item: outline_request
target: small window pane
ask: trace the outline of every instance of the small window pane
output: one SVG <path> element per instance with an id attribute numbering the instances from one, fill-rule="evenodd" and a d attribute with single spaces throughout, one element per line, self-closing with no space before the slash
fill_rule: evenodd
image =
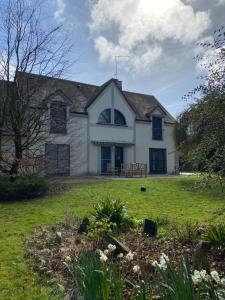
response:
<path id="1" fill-rule="evenodd" d="M 111 110 L 109 109 L 105 109 L 100 115 L 98 119 L 98 123 L 109 124 L 111 123 Z"/>
<path id="2" fill-rule="evenodd" d="M 126 121 L 125 118 L 121 112 L 117 110 L 115 110 L 114 113 L 114 124 L 119 125 L 126 125 Z"/>

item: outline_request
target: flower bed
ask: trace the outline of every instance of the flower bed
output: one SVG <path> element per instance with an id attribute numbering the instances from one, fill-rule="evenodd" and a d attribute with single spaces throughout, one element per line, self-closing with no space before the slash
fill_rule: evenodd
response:
<path id="1" fill-rule="evenodd" d="M 76 230 L 77 226 L 71 226 L 62 223 L 57 225 L 36 230 L 32 238 L 25 243 L 28 257 L 35 257 L 35 265 L 33 262 L 33 269 L 41 275 L 47 275 L 50 281 L 56 282 L 59 290 L 65 295 L 70 294 L 78 289 L 77 282 L 73 274 L 72 270 L 74 266 L 78 266 L 79 258 L 82 253 L 89 253 L 89 256 L 97 253 L 102 265 L 111 266 L 112 264 L 117 267 L 123 279 L 123 289 L 124 299 L 137 299 L 137 293 L 143 279 L 154 284 L 152 291 L 154 295 L 159 295 L 159 287 L 155 283 L 161 278 L 157 269 L 166 270 L 167 256 L 174 267 L 178 267 L 183 257 L 187 257 L 191 264 L 193 251 L 198 241 L 183 242 L 174 238 L 160 239 L 153 239 L 148 237 L 143 233 L 141 228 L 125 233 L 119 235 L 119 240 L 123 243 L 130 249 L 130 253 L 120 253 L 115 256 L 113 254 L 116 249 L 114 245 L 110 245 L 103 239 L 92 239 L 86 235 L 79 235 Z M 209 264 L 212 271 L 216 271 L 220 274 L 221 278 L 225 276 L 225 270 L 224 257 L 218 254 L 217 250 L 214 247 L 209 253 Z M 193 282 L 198 280 L 197 273 L 192 270 Z M 161 256 L 163 252 L 166 256 Z"/>

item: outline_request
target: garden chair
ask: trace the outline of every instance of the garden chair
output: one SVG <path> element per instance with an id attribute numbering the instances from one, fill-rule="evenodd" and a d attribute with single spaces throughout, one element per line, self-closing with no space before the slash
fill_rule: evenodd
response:
<path id="1" fill-rule="evenodd" d="M 107 163 L 107 174 L 113 175 L 117 175 L 118 176 L 119 175 L 119 171 L 117 167 L 112 167 L 112 164 L 111 163 Z"/>

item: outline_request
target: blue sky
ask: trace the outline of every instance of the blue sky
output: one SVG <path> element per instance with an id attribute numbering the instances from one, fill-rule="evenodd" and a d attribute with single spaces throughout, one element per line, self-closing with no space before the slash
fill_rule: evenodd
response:
<path id="1" fill-rule="evenodd" d="M 199 50 L 195 42 L 212 37 L 214 30 L 224 25 L 225 7 L 225 0 L 48 0 L 45 5 L 44 20 L 53 22 L 57 24 L 64 24 L 74 45 L 72 53 L 72 57 L 76 62 L 66 77 L 73 80 L 101 85 L 115 74 L 115 55 L 129 56 L 118 60 L 118 78 L 123 81 L 123 89 L 155 95 L 174 117 L 188 105 L 181 97 L 195 86 L 202 70 L 193 58 Z"/>

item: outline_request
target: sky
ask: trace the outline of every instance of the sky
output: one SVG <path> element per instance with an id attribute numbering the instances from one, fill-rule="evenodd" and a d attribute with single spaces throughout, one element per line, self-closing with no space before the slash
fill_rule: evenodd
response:
<path id="1" fill-rule="evenodd" d="M 203 70 L 194 58 L 199 50 L 196 42 L 212 38 L 214 30 L 225 24 L 225 0 L 46 0 L 43 20 L 64 25 L 74 46 L 71 55 L 75 62 L 67 76 L 67 79 L 100 85 L 115 76 L 115 56 L 123 56 L 117 59 L 118 73 L 118 79 L 123 81 L 123 89 L 131 91 L 154 95 L 175 118 L 188 104 L 181 97 L 197 85 L 199 76 Z"/>

